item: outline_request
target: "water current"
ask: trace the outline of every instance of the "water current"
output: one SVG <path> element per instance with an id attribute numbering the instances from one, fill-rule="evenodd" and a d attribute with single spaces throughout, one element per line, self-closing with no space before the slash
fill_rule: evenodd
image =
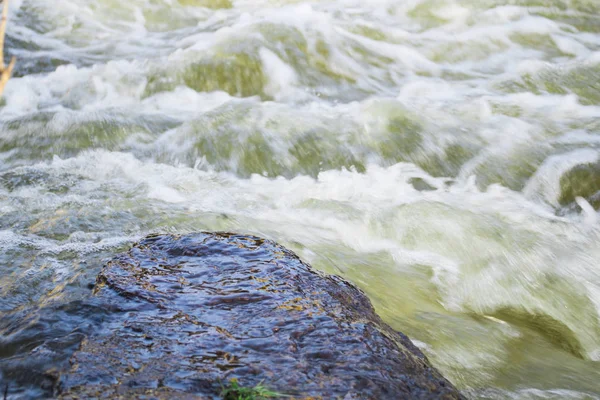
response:
<path id="1" fill-rule="evenodd" d="M 102 311 L 87 305 L 90 288 L 104 260 L 148 233 L 223 230 L 250 233 L 273 239 L 294 251 L 317 269 L 344 276 L 365 290 L 386 322 L 411 337 L 443 374 L 472 399 L 600 399 L 600 42 L 600 0 L 11 0 L 6 47 L 19 61 L 0 105 L 0 380 L 12 399 L 47 396 L 47 371 L 64 367 L 83 335 L 93 330 Z"/>

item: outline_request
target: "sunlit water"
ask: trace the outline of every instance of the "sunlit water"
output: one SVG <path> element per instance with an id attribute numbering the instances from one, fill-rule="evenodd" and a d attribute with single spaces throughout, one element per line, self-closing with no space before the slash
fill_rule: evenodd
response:
<path id="1" fill-rule="evenodd" d="M 15 77 L 8 83 L 0 110 L 0 380 L 15 398 L 40 396 L 44 370 L 63 367 L 83 334 L 93 329 L 98 311 L 84 304 L 102 262 L 147 233 L 225 230 L 257 234 L 281 242 L 319 269 L 346 277 L 368 292 L 379 313 L 395 328 L 409 335 L 451 381 L 473 399 L 600 399 L 600 171 L 600 2 L 593 0 L 171 0 L 12 0 L 7 45 L 19 61 Z"/>

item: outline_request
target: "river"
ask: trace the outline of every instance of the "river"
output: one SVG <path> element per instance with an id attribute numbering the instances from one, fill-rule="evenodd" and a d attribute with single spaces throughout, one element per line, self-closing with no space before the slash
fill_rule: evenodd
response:
<path id="1" fill-rule="evenodd" d="M 6 51 L 18 58 L 15 76 L 8 82 L 0 108 L 0 382 L 8 386 L 9 398 L 33 398 L 48 395 L 45 375 L 63 367 L 83 336 L 96 328 L 101 312 L 85 303 L 104 260 L 151 232 L 183 233 L 202 230 L 238 231 L 268 237 L 288 247 L 316 268 L 348 278 L 366 292 L 386 322 L 411 337 L 443 374 L 471 399 L 600 399 L 600 42 L 600 1 L 584 0 L 11 0 Z"/>

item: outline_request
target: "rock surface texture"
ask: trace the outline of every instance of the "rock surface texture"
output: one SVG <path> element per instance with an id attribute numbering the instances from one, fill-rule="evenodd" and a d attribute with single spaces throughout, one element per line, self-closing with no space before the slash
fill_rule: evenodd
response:
<path id="1" fill-rule="evenodd" d="M 425 357 L 404 335 L 393 330 L 376 315 L 367 297 L 357 288 L 338 277 L 318 273 L 291 252 L 273 242 L 255 237 L 224 233 L 200 233 L 181 236 L 161 235 L 148 237 L 108 263 L 98 277 L 94 298 L 112 311 L 99 332 L 83 341 L 80 348 L 71 358 L 71 369 L 60 377 L 59 398 L 143 398 L 218 399 L 223 386 L 235 377 L 241 386 L 252 387 L 260 383 L 272 390 L 300 399 L 461 399 L 459 392 L 431 366 Z"/>

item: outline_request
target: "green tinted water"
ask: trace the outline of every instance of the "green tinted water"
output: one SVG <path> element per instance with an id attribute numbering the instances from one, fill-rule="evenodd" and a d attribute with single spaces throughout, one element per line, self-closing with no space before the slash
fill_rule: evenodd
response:
<path id="1" fill-rule="evenodd" d="M 76 308 L 105 259 L 147 233 L 233 230 L 266 236 L 291 248 L 316 268 L 345 276 L 365 290 L 385 320 L 414 339 L 440 370 L 468 396 L 478 399 L 600 399 L 600 79 L 600 5 L 595 1 L 342 0 L 320 1 L 181 0 L 85 1 L 12 0 L 8 36 L 9 51 L 18 56 L 20 69 L 8 84 L 0 114 L 0 381 L 10 382 L 15 394 L 33 398 L 41 393 L 32 372 L 64 364 L 76 341 L 73 335 L 93 320 L 93 312 Z"/>

